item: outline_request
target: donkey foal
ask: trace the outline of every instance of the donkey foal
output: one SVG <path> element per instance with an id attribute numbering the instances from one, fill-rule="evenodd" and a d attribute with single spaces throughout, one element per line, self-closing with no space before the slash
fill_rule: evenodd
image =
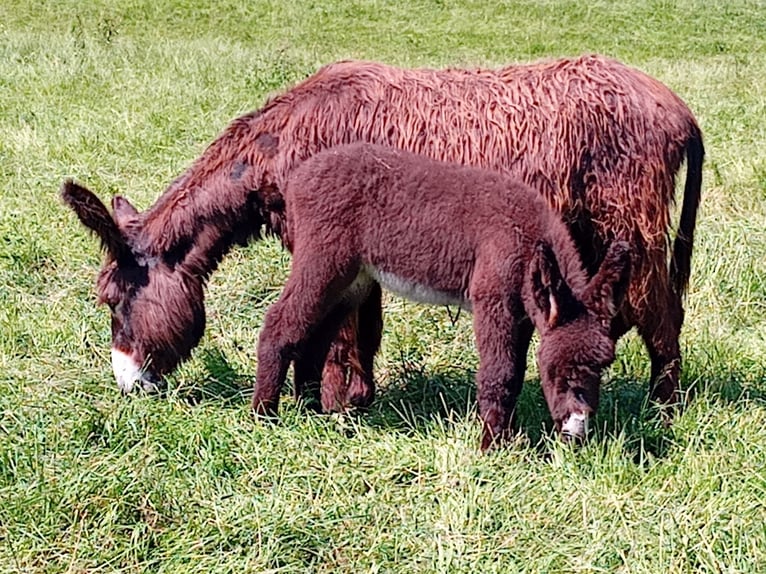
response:
<path id="1" fill-rule="evenodd" d="M 415 301 L 437 304 L 455 304 L 473 312 L 475 334 L 480 363 L 476 378 L 479 413 L 483 421 L 482 450 L 510 435 L 514 407 L 523 382 L 527 351 L 534 327 L 541 333 L 538 359 L 543 390 L 556 428 L 564 437 L 585 438 L 588 418 L 597 409 L 601 370 L 614 360 L 614 341 L 610 336 L 610 325 L 629 281 L 629 256 L 626 243 L 613 242 L 598 272 L 589 281 L 566 227 L 532 188 L 499 173 L 437 161 L 392 148 L 360 143 L 322 151 L 300 165 L 289 178 L 285 192 L 288 240 L 293 249 L 292 270 L 279 300 L 268 310 L 260 336 L 253 407 L 257 414 L 275 416 L 281 387 L 291 360 L 296 361 L 296 374 L 307 368 L 306 362 L 322 362 L 343 320 L 366 299 L 376 283 Z"/>

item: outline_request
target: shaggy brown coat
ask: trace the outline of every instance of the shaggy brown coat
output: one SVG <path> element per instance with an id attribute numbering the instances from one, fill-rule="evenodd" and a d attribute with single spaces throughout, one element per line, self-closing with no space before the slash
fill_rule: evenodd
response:
<path id="1" fill-rule="evenodd" d="M 510 432 L 511 416 L 522 384 L 533 324 L 540 331 L 539 365 L 544 393 L 557 430 L 578 439 L 584 438 L 588 419 L 598 406 L 600 371 L 614 359 L 614 345 L 609 329 L 628 282 L 629 256 L 625 242 L 614 244 L 597 274 L 589 281 L 566 227 L 533 189 L 498 172 L 437 161 L 405 151 L 358 142 L 319 152 L 292 173 L 285 188 L 287 222 L 293 242 L 292 270 L 279 300 L 268 309 L 260 337 L 253 407 L 259 414 L 276 415 L 281 386 L 291 360 L 299 364 L 308 354 L 322 361 L 342 320 L 365 300 L 376 282 L 417 302 L 460 305 L 472 310 L 480 364 L 477 374 L 477 397 L 484 428 L 482 448 Z"/>
<path id="2" fill-rule="evenodd" d="M 694 227 L 700 194 L 703 149 L 700 131 L 691 112 L 675 94 L 651 77 L 618 62 L 594 55 L 495 69 L 407 70 L 370 62 L 342 62 L 329 65 L 259 109 L 232 122 L 183 175 L 176 180 L 150 209 L 138 215 L 123 209 L 107 233 L 120 239 L 104 240 L 107 245 L 124 242 L 140 261 L 151 261 L 163 268 L 162 279 L 182 271 L 183 280 L 172 278 L 178 289 L 197 292 L 188 281 L 203 282 L 231 246 L 265 230 L 280 234 L 284 231 L 282 187 L 295 165 L 326 147 L 357 141 L 384 144 L 442 159 L 482 166 L 513 175 L 540 191 L 545 200 L 564 216 L 589 274 L 595 272 L 611 240 L 625 240 L 631 245 L 633 274 L 625 305 L 612 325 L 615 337 L 635 324 L 649 351 L 652 363 L 652 397 L 665 403 L 677 399 L 680 358 L 678 339 L 683 318 L 681 298 L 689 277 Z M 372 358 L 380 340 L 380 292 L 374 290 L 359 311 L 358 341 L 352 327 L 342 330 L 341 340 L 356 341 L 350 356 L 342 344 L 332 351 L 325 373 L 322 405 L 329 410 L 350 402 L 367 403 L 372 397 Z M 133 328 L 127 352 L 138 365 L 170 349 L 179 361 L 198 343 L 199 318 L 184 335 L 168 335 L 167 340 L 144 343 L 149 334 Z M 164 299 L 154 304 L 141 300 L 141 289 L 123 287 L 121 299 L 132 297 L 134 312 L 169 313 L 191 306 L 167 284 Z M 671 251 L 669 228 L 675 176 L 686 155 L 687 175 L 678 231 Z M 118 263 L 110 256 L 99 284 L 102 300 L 111 277 Z M 352 365 L 347 397 L 345 366 Z M 117 315 L 120 324 L 130 324 L 133 319 Z"/>

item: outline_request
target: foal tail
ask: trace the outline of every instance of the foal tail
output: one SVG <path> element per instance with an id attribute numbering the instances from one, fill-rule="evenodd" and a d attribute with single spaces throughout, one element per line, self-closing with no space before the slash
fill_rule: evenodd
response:
<path id="1" fill-rule="evenodd" d="M 670 266 L 670 279 L 673 290 L 681 297 L 687 289 L 690 275 L 694 233 L 696 222 L 696 217 L 701 195 L 702 167 L 704 156 L 704 149 L 701 132 L 696 123 L 692 122 L 689 138 L 686 143 L 687 159 L 687 170 L 683 201 L 678 228 L 674 242 Z"/>

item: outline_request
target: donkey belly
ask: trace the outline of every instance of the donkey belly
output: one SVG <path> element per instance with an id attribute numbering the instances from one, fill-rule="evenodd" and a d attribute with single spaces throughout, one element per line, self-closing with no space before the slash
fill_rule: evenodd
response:
<path id="1" fill-rule="evenodd" d="M 454 305 L 459 306 L 466 310 L 471 312 L 471 304 L 469 300 L 455 293 L 437 290 L 427 285 L 398 276 L 396 274 L 380 270 L 370 265 L 366 265 L 360 274 L 367 274 L 384 288 L 407 299 L 417 302 L 434 305 Z"/>

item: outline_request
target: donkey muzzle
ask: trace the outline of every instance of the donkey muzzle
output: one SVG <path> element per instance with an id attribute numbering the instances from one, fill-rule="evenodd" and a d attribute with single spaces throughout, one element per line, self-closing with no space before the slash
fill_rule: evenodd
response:
<path id="1" fill-rule="evenodd" d="M 141 389 L 146 392 L 151 393 L 155 393 L 161 391 L 161 383 L 159 379 L 148 372 L 128 354 L 116 348 L 111 348 L 111 355 L 113 371 L 118 385 L 123 395 L 129 394 L 136 389 Z"/>

